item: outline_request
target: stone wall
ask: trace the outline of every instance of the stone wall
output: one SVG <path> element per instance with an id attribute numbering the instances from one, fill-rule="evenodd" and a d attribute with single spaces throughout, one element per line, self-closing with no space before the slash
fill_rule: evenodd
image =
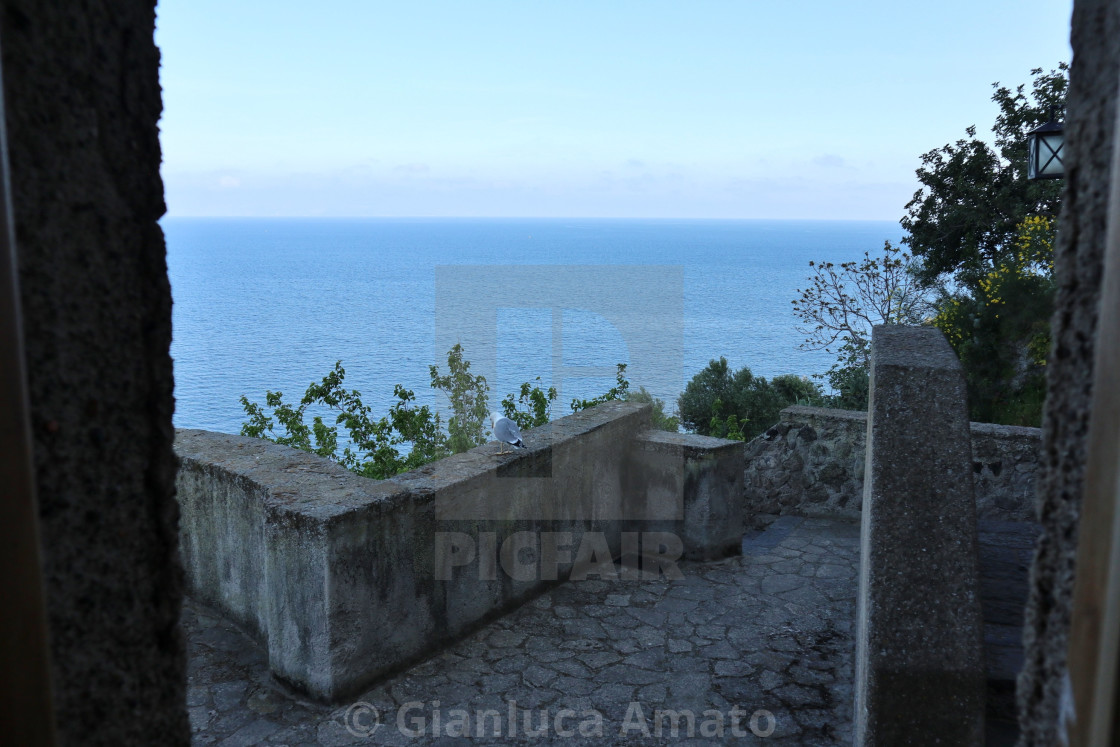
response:
<path id="1" fill-rule="evenodd" d="M 858 517 L 863 485 L 866 436 L 866 412 L 795 406 L 782 409 L 780 422 L 749 442 L 746 447 L 745 500 L 747 522 L 758 514 L 828 514 Z"/>
<path id="2" fill-rule="evenodd" d="M 581 568 L 589 575 L 671 572 L 680 557 L 715 558 L 741 551 L 742 443 L 649 431 L 649 405 L 606 403 L 523 434 L 527 449 L 500 456 L 496 443 L 458 454 L 383 482 L 361 477 L 324 458 L 261 440 L 201 431 L 179 431 L 175 446 L 182 459 L 178 480 L 183 554 L 192 593 L 229 614 L 266 644 L 273 673 L 314 697 L 336 701 L 467 633 L 477 625 L 520 604 Z"/>
<path id="3" fill-rule="evenodd" d="M 178 561 L 172 417 L 171 298 L 159 219 L 164 212 L 157 122 L 161 113 L 158 51 L 154 43 L 155 0 L 64 2 L 60 0 L 5 0 L 0 28 L 5 107 L 41 533 L 58 742 L 73 745 L 189 744 L 184 646 L 177 626 L 183 581 Z"/>
<path id="4" fill-rule="evenodd" d="M 745 483 L 746 521 L 750 522 L 753 516 L 778 514 L 831 515 L 855 517 L 859 514 L 863 488 L 867 417 L 865 412 L 798 406 L 783 409 L 780 422 L 747 444 Z M 1040 443 L 1040 429 L 971 422 L 972 464 L 977 507 L 981 519 L 1023 521 L 1034 520 L 1034 486 Z"/>
<path id="5" fill-rule="evenodd" d="M 1007 521 L 1035 521 L 1035 494 L 1041 447 L 1041 429 L 972 422 L 970 426 L 972 446 L 973 474 L 978 514 L 981 519 Z"/>

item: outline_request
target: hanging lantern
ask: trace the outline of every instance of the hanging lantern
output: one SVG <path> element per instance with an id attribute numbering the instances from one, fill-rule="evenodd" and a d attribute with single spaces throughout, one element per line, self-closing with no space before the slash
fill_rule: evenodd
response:
<path id="1" fill-rule="evenodd" d="M 1064 174 L 1064 165 L 1062 160 L 1064 136 L 1062 124 L 1056 121 L 1054 108 L 1052 106 L 1050 120 L 1027 133 L 1028 151 L 1028 179 L 1041 179 L 1062 178 Z"/>

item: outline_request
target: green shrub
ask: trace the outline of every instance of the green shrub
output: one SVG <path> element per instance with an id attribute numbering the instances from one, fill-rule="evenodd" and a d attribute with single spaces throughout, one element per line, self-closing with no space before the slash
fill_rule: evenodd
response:
<path id="1" fill-rule="evenodd" d="M 589 400 L 572 399 L 571 408 L 573 413 L 610 401 L 627 400 L 630 385 L 625 375 L 627 364 L 617 364 L 616 385 L 610 389 L 604 394 Z"/>
<path id="2" fill-rule="evenodd" d="M 448 419 L 448 445 L 453 453 L 461 453 L 487 442 L 486 436 L 489 420 L 488 394 L 489 390 L 486 380 L 482 375 L 471 375 L 470 362 L 464 359 L 461 345 L 457 342 L 448 353 L 448 375 L 441 375 L 436 365 L 429 366 L 432 387 L 443 392 L 450 402 L 452 414 Z"/>
<path id="3" fill-rule="evenodd" d="M 779 420 L 780 410 L 792 404 L 820 404 L 820 388 L 810 380 L 792 375 L 777 376 L 771 383 L 762 377 L 755 377 L 746 366 L 732 373 L 725 357 L 711 361 L 707 367 L 694 376 L 678 399 L 678 407 L 681 423 L 688 429 L 704 435 L 723 437 L 741 436 L 746 441 L 761 433 Z"/>
<path id="4" fill-rule="evenodd" d="M 269 417 L 260 406 L 242 395 L 240 401 L 249 419 L 242 427 L 241 435 L 261 438 L 327 457 L 360 474 L 381 480 L 451 454 L 439 415 L 426 406 L 415 407 L 413 392 L 397 385 L 394 391 L 397 401 L 391 406 L 389 416 L 373 419 L 368 407 L 362 403 L 360 392 L 343 388 L 345 372 L 339 360 L 331 372 L 318 383 L 310 384 L 299 405 L 294 407 L 284 402 L 282 392 L 266 392 L 266 406 L 273 408 L 273 417 Z M 312 405 L 324 406 L 339 413 L 333 426 L 328 426 L 321 416 L 315 416 L 310 427 L 303 422 L 306 409 Z M 338 425 L 346 427 L 350 443 L 338 452 Z M 274 419 L 283 427 L 283 434 L 276 433 Z M 402 454 L 401 446 L 411 447 Z"/>
<path id="5" fill-rule="evenodd" d="M 556 388 L 550 386 L 546 392 L 539 385 L 531 382 L 525 382 L 520 385 L 519 395 L 516 399 L 512 393 L 501 401 L 504 415 L 516 422 L 519 428 L 524 430 L 546 424 L 551 420 L 551 406 L 558 396 Z M 535 378 L 536 383 L 541 380 L 539 376 Z"/>
<path id="6" fill-rule="evenodd" d="M 447 395 L 452 414 L 444 425 L 440 415 L 427 406 L 416 407 L 414 392 L 396 384 L 394 391 L 395 401 L 386 417 L 373 418 L 369 407 L 362 402 L 360 392 L 344 388 L 345 373 L 340 360 L 320 383 L 311 383 L 297 406 L 286 403 L 281 392 L 266 391 L 264 408 L 243 395 L 239 399 L 248 419 L 242 425 L 241 434 L 304 450 L 333 460 L 359 474 L 381 480 L 485 443 L 489 432 L 488 385 L 484 376 L 472 374 L 460 344 L 456 344 L 448 353 L 448 374 L 441 374 L 437 366 L 429 366 L 431 386 Z M 558 397 L 554 387 L 544 390 L 537 384 L 526 382 L 521 385 L 517 396 L 510 394 L 501 402 L 504 413 L 525 430 L 549 422 L 552 404 Z M 598 398 L 572 401 L 573 412 L 611 400 L 653 401 L 655 424 L 676 431 L 676 419 L 664 416 L 664 404 L 643 390 L 631 394 L 623 363 L 618 365 L 616 385 Z M 325 407 L 338 413 L 332 426 L 317 414 L 309 426 L 303 421 L 310 406 Z M 340 449 L 338 427 L 345 428 L 349 442 Z"/>
<path id="7" fill-rule="evenodd" d="M 665 412 L 665 401 L 655 397 L 643 386 L 637 391 L 628 391 L 626 399 L 632 402 L 647 403 L 653 406 L 651 417 L 651 425 L 657 429 L 672 432 L 679 432 L 680 418 L 676 416 L 668 416 Z"/>

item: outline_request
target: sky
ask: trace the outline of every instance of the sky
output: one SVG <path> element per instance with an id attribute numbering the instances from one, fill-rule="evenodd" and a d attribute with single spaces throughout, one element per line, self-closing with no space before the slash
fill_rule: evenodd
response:
<path id="1" fill-rule="evenodd" d="M 962 137 L 969 124 L 988 134 L 996 114 L 991 83 L 1028 84 L 1032 67 L 1052 68 L 1071 57 L 1068 41 L 1072 0 L 940 0 L 936 2 L 775 0 L 414 1 L 338 0 L 159 0 L 156 40 L 161 50 L 163 175 L 169 216 L 601 217 L 753 219 L 850 219 L 898 221 L 918 185 L 914 173 L 924 152 Z"/>

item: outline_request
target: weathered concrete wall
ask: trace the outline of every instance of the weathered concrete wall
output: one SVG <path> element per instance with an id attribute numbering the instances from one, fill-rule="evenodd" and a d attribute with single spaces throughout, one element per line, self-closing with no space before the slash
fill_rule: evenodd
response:
<path id="1" fill-rule="evenodd" d="M 747 444 L 745 483 L 746 518 L 766 514 L 840 515 L 853 518 L 859 515 L 863 486 L 867 415 L 863 412 L 798 406 L 783 409 L 780 422 Z M 979 518 L 1006 521 L 1034 520 L 1034 485 L 1040 448 L 1040 429 L 971 422 L 970 431 L 973 456 L 973 479 Z"/>
<path id="2" fill-rule="evenodd" d="M 740 442 L 654 430 L 641 433 L 635 440 L 627 470 L 631 483 L 627 490 L 630 494 L 643 497 L 649 507 L 680 507 L 669 516 L 649 518 L 630 528 L 674 533 L 682 538 L 685 559 L 710 560 L 740 552 L 744 529 L 744 514 L 741 501 L 735 498 L 743 494 L 744 448 Z M 642 510 L 649 516 L 649 508 Z"/>
<path id="3" fill-rule="evenodd" d="M 1065 676 L 1080 504 L 1084 478 L 1095 341 L 1106 230 L 1110 174 L 1120 72 L 1120 4 L 1106 0 L 1075 0 L 1071 36 L 1073 52 L 1065 125 L 1064 159 L 1066 175 L 1055 256 L 1055 279 L 1058 286 L 1048 369 L 1048 391 L 1044 414 L 1043 445 L 1038 494 L 1038 516 L 1044 531 L 1032 569 L 1032 587 L 1024 635 L 1026 661 L 1018 683 L 1022 744 L 1048 746 L 1058 743 L 1056 733 L 1062 684 Z"/>
<path id="4" fill-rule="evenodd" d="M 878 326 L 873 329 L 867 447 L 867 473 L 863 502 L 855 687 L 855 745 L 943 744 L 978 745 L 984 742 L 984 685 L 983 634 L 979 580 L 977 521 L 973 491 L 963 368 L 940 330 L 928 327 Z"/>
<path id="5" fill-rule="evenodd" d="M 157 221 L 164 211 L 157 123 L 160 115 L 159 54 L 153 42 L 155 0 L 66 2 L 54 0 L 6 0 L 0 29 L 7 127 L 42 538 L 59 741 L 64 744 L 188 744 L 184 647 L 177 627 L 182 585 L 177 553 L 177 507 L 173 495 L 176 463 L 172 448 L 171 297 L 166 273 L 164 241 Z"/>
<path id="6" fill-rule="evenodd" d="M 184 558 L 193 594 L 226 611 L 267 643 L 272 672 L 318 698 L 337 699 L 435 649 L 570 575 L 628 574 L 612 560 L 634 555 L 633 573 L 656 569 L 657 555 L 711 557 L 739 551 L 742 529 L 741 500 L 742 444 L 722 440 L 648 433 L 649 405 L 607 403 L 524 434 L 528 449 L 500 457 L 494 444 L 451 457 L 383 482 L 362 478 L 325 459 L 260 440 L 199 431 L 179 431 L 175 446 L 183 460 L 178 479 Z M 642 469 L 643 461 L 659 451 L 663 458 L 660 472 Z"/>

